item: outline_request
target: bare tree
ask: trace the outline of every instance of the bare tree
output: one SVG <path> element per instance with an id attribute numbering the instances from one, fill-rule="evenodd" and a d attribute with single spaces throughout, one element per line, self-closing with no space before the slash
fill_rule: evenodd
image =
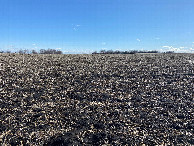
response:
<path id="1" fill-rule="evenodd" d="M 39 53 L 35 50 L 32 50 L 32 54 L 37 54 Z"/>

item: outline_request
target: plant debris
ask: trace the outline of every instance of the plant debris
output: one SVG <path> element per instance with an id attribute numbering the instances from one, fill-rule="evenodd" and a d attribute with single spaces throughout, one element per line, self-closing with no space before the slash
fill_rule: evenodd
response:
<path id="1" fill-rule="evenodd" d="M 19 54 L 0 54 L 0 145 L 41 145 L 45 146 L 49 145 L 53 146 L 72 145 L 171 145 L 194 145 L 193 129 L 194 125 L 193 99 L 194 95 L 194 68 L 193 64 L 194 58 L 194 54 L 119 54 L 71 55 Z"/>

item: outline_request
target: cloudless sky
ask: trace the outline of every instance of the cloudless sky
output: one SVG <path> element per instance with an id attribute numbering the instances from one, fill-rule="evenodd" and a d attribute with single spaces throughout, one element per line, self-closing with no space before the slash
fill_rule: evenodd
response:
<path id="1" fill-rule="evenodd" d="M 157 50 L 161 51 L 168 50 L 173 50 L 179 52 L 194 52 L 194 0 L 0 0 L 0 50 L 7 50 L 16 51 L 22 48 L 29 49 L 33 49 L 37 50 L 50 48 L 55 49 L 60 49 L 65 53 L 88 53 L 101 50 L 101 49 L 110 50 Z"/>

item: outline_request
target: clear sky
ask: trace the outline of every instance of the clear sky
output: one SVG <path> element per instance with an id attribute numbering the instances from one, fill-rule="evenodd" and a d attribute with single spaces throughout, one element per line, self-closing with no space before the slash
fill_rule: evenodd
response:
<path id="1" fill-rule="evenodd" d="M 164 51 L 171 50 L 179 52 L 194 52 L 194 0 L 0 0 L 0 50 L 9 50 L 13 51 L 21 48 L 38 50 L 50 48 L 54 49 L 59 48 L 65 53 L 88 53 L 101 50 L 101 49 L 110 50 L 155 50 Z"/>

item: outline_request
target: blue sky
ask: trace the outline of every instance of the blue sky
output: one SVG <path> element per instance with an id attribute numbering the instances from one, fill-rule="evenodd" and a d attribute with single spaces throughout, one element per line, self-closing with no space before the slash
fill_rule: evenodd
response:
<path id="1" fill-rule="evenodd" d="M 155 50 L 164 51 L 171 50 L 179 52 L 194 52 L 194 0 L 0 0 L 0 50 L 7 50 L 16 51 L 19 49 L 33 49 L 37 50 L 50 48 L 55 49 L 60 49 L 65 53 L 88 53 L 101 50 L 101 49 L 110 50 Z"/>

